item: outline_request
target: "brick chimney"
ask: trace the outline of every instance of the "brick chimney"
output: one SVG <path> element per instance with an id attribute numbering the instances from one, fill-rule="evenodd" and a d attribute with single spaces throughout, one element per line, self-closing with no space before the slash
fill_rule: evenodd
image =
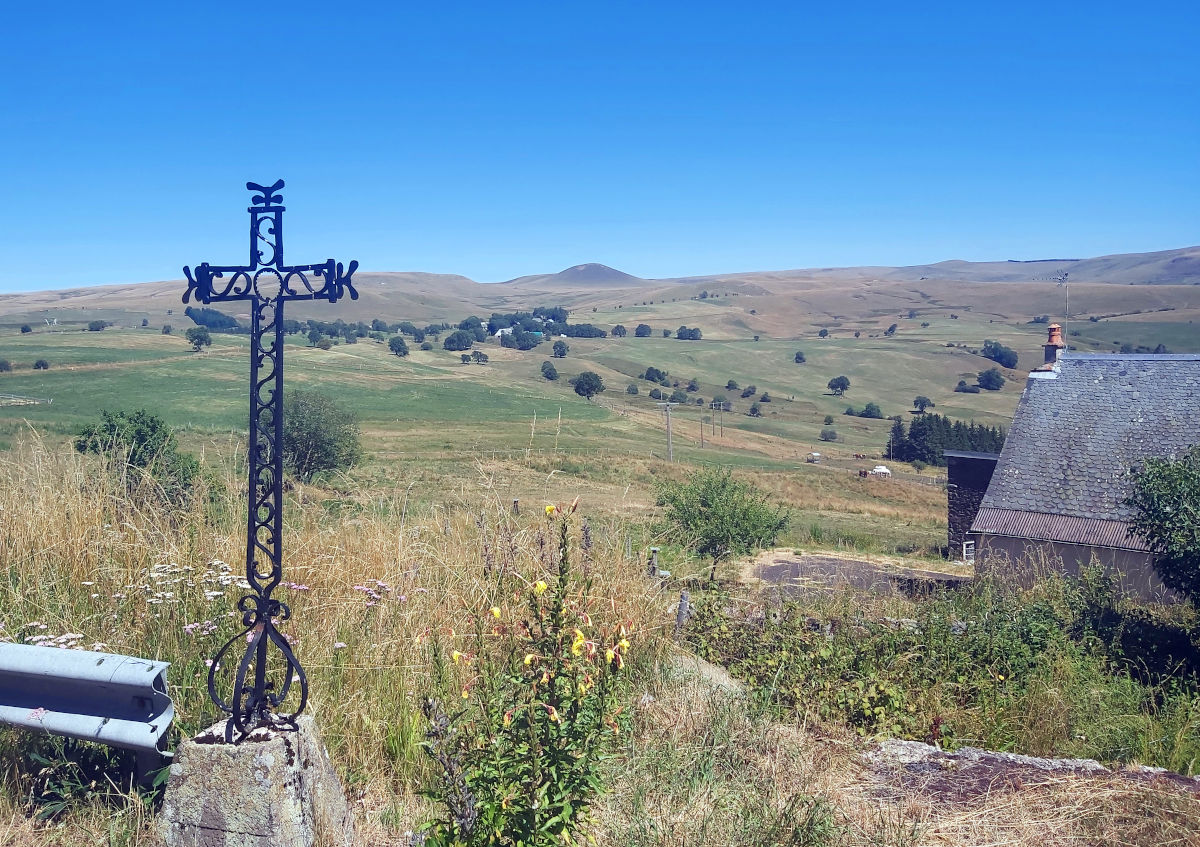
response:
<path id="1" fill-rule="evenodd" d="M 1045 353 L 1044 362 L 1044 367 L 1053 366 L 1057 361 L 1060 353 L 1066 346 L 1062 336 L 1062 328 L 1058 323 L 1050 324 L 1048 331 L 1048 341 L 1043 345 Z"/>

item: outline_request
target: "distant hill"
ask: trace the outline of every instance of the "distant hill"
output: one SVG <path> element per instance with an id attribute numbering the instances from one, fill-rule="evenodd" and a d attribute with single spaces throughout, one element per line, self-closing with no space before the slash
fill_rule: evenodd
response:
<path id="1" fill-rule="evenodd" d="M 887 271 L 882 278 L 908 281 L 930 279 L 972 282 L 1012 282 L 1045 281 L 1068 272 L 1070 282 L 1144 285 L 1200 285 L 1200 246 L 1147 253 L 1118 254 L 1086 259 L 1054 259 L 1027 261 L 988 262 L 946 261 L 934 264 L 895 268 Z"/>
<path id="2" fill-rule="evenodd" d="M 724 298 L 739 296 L 737 314 L 724 312 L 730 331 L 752 331 L 783 338 L 810 324 L 824 325 L 855 316 L 878 316 L 939 306 L 954 310 L 978 309 L 992 315 L 1060 314 L 1063 298 L 1052 279 L 1068 272 L 1074 315 L 1150 314 L 1173 310 L 1170 321 L 1200 319 L 1200 246 L 1148 253 L 1120 254 L 1092 258 L 983 262 L 951 261 L 903 267 L 874 266 L 739 272 L 646 280 L 597 262 L 580 264 L 552 274 L 527 275 L 502 283 L 480 283 L 461 275 L 414 272 L 360 272 L 354 279 L 361 298 L 341 301 L 334 310 L 322 303 L 299 302 L 288 305 L 289 317 L 358 320 L 459 321 L 463 316 L 562 304 L 574 311 L 624 308 L 621 319 L 629 320 L 656 303 L 640 320 L 665 319 L 664 304 L 682 302 L 707 294 Z M 172 280 L 0 295 L 0 316 L 5 324 L 51 320 L 82 322 L 97 318 L 155 325 L 181 322 L 183 280 Z M 670 320 L 699 321 L 700 317 L 672 305 Z M 245 304 L 223 304 L 220 310 L 244 318 L 249 316 Z"/>
<path id="3" fill-rule="evenodd" d="M 644 284 L 646 280 L 598 263 L 586 263 L 571 267 L 554 274 L 529 275 L 510 280 L 501 284 L 542 289 L 563 286 L 569 287 L 590 286 L 611 288 L 634 287 Z"/>

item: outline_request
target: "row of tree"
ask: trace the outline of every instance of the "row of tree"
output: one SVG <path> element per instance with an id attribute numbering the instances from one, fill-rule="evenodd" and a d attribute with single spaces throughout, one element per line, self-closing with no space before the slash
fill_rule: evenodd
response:
<path id="1" fill-rule="evenodd" d="M 1006 434 L 1002 427 L 991 427 L 971 422 L 956 421 L 938 414 L 924 414 L 915 418 L 908 428 L 900 417 L 895 419 L 889 438 L 888 450 L 890 458 L 901 461 L 918 462 L 934 466 L 946 466 L 943 450 L 960 450 L 997 453 L 1002 449 Z"/>

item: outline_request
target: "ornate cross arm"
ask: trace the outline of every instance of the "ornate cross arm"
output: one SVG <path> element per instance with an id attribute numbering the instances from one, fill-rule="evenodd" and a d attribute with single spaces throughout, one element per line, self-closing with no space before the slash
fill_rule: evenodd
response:
<path id="1" fill-rule="evenodd" d="M 352 300 L 358 299 L 358 293 L 352 283 L 352 277 L 359 266 L 358 260 L 351 260 L 348 270 L 340 263 L 330 259 L 323 263 L 313 265 L 276 267 L 218 266 L 202 263 L 193 270 L 188 266 L 182 268 L 189 284 L 183 296 L 183 302 L 187 304 L 194 293 L 198 302 L 208 304 L 214 301 L 266 299 L 299 300 L 327 300 L 334 303 L 348 294 Z M 225 274 L 230 275 L 225 283 L 213 285 L 215 280 L 226 280 Z M 314 283 L 319 278 L 320 286 Z"/>

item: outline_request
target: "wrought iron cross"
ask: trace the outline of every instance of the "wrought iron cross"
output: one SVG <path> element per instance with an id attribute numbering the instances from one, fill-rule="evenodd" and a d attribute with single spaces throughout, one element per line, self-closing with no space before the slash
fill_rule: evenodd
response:
<path id="1" fill-rule="evenodd" d="M 331 259 L 319 264 L 288 266 L 283 260 L 282 179 L 268 187 L 248 182 L 245 187 L 254 192 L 250 208 L 250 262 L 244 266 L 200 265 L 193 270 L 183 267 L 189 284 L 182 301 L 187 303 L 193 294 L 200 303 L 250 301 L 251 315 L 248 520 L 246 578 L 254 593 L 241 597 L 237 603 L 245 629 L 224 644 L 212 661 L 208 676 L 208 693 L 215 704 L 230 716 L 230 723 L 243 735 L 264 722 L 283 727 L 291 726 L 308 701 L 307 677 L 276 623 L 290 618 L 291 608 L 271 595 L 282 579 L 283 306 L 288 300 L 338 300 L 347 294 L 354 300 L 359 296 L 350 282 L 359 262 L 351 261 L 347 270 Z M 232 696 L 227 702 L 217 691 L 217 673 L 226 654 L 242 640 L 247 645 L 235 672 Z M 273 712 L 286 700 L 295 679 L 299 687 L 299 703 L 294 712 L 282 716 Z M 273 644 L 282 655 L 282 664 L 276 659 L 272 673 L 267 649 Z M 232 740 L 232 731 L 227 723 L 227 740 Z"/>

